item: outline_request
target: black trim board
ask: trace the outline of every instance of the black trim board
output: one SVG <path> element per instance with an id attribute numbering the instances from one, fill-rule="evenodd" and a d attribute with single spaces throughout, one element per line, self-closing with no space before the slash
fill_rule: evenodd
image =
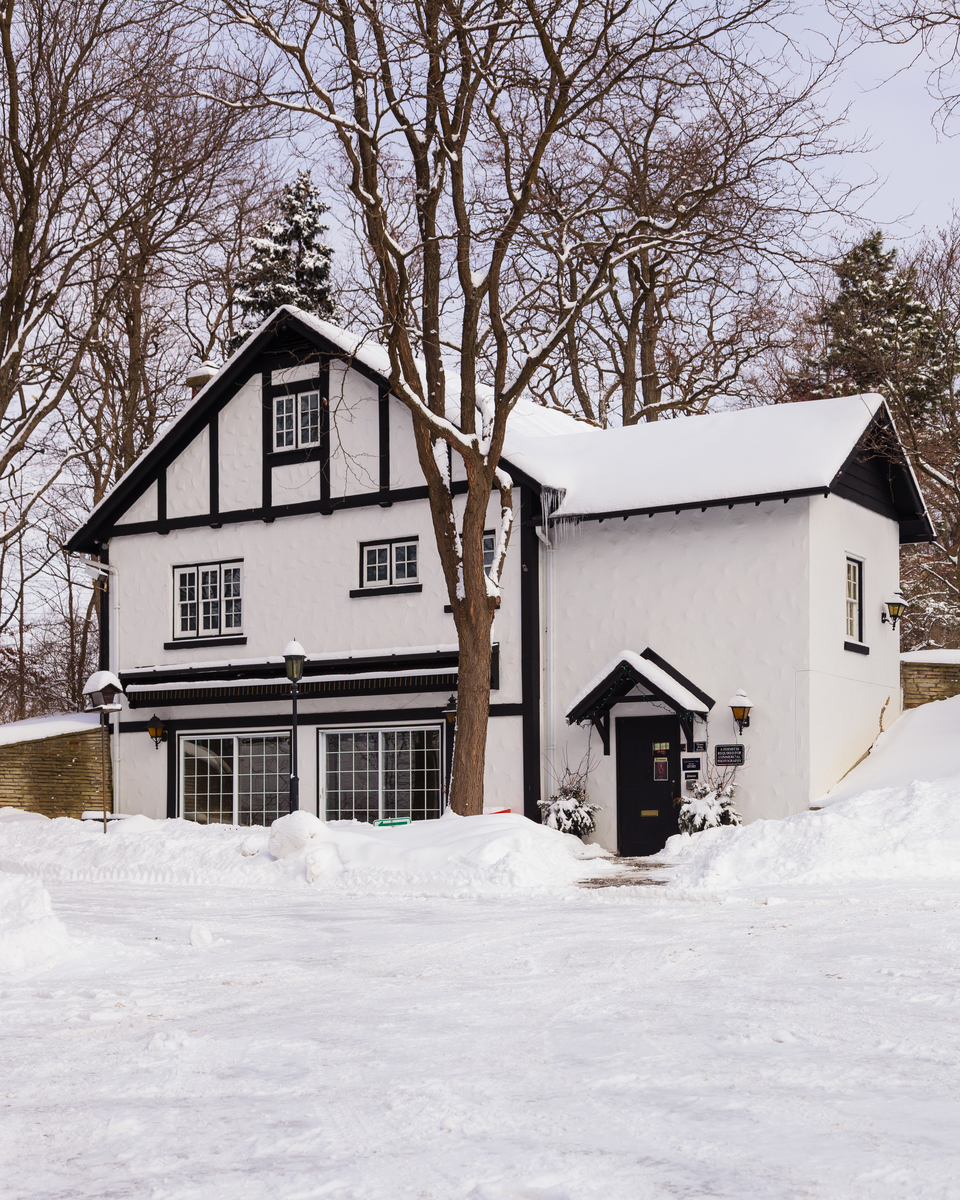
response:
<path id="1" fill-rule="evenodd" d="M 541 776 L 540 650 L 540 543 L 535 530 L 542 520 L 540 492 L 528 487 L 520 487 L 520 631 L 522 727 L 522 762 L 524 814 L 533 821 L 540 822 Z"/>
<path id="2" fill-rule="evenodd" d="M 166 642 L 162 645 L 165 650 L 193 649 L 247 645 L 247 636 L 231 637 L 196 638 L 192 639 L 187 638 Z"/>
<path id="3" fill-rule="evenodd" d="M 383 587 L 372 586 L 365 588 L 351 589 L 348 594 L 350 598 L 358 598 L 376 596 L 411 594 L 423 592 L 423 584 L 407 584 L 405 585 L 394 585 Z"/>
<path id="4" fill-rule="evenodd" d="M 869 655 L 870 651 L 869 647 L 861 643 L 846 641 L 844 643 L 844 650 L 863 655 Z"/>
<path id="5" fill-rule="evenodd" d="M 399 708 L 354 710 L 349 712 L 313 713 L 298 712 L 298 726 L 313 726 L 341 724 L 362 724 L 376 722 L 403 724 L 411 721 L 434 720 L 443 717 L 446 705 L 439 707 L 408 709 Z M 239 716 L 176 718 L 162 721 L 168 733 L 168 747 L 176 733 L 203 730 L 213 731 L 285 727 L 290 725 L 290 714 L 271 713 L 257 716 Z M 522 703 L 505 703 L 490 705 L 490 717 L 495 718 L 522 716 Z M 120 722 L 120 734 L 147 733 L 151 723 L 148 719 Z"/>
<path id="6" fill-rule="evenodd" d="M 677 682 L 684 687 L 705 704 L 709 711 L 715 706 L 715 700 L 684 676 L 669 663 L 649 647 L 641 651 L 640 658 L 649 661 L 663 670 Z"/>

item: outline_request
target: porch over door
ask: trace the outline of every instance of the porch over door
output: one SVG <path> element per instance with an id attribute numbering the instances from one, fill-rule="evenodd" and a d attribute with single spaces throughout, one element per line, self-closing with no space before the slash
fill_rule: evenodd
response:
<path id="1" fill-rule="evenodd" d="M 681 732 L 676 717 L 625 717 L 616 719 L 617 816 L 618 820 L 618 854 L 626 856 L 646 856 L 660 851 L 669 837 L 678 832 L 678 806 L 674 801 L 681 795 L 680 772 Z"/>

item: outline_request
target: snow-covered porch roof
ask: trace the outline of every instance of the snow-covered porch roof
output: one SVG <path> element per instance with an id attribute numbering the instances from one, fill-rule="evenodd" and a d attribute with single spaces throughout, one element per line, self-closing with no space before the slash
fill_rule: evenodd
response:
<path id="1" fill-rule="evenodd" d="M 590 722 L 595 725 L 603 742 L 605 755 L 609 755 L 609 713 L 611 708 L 636 688 L 641 689 L 641 695 L 635 698 L 662 702 L 678 714 L 687 742 L 692 742 L 692 723 L 694 714 L 706 716 L 716 702 L 647 646 L 642 653 L 626 650 L 620 651 L 584 686 L 574 699 L 565 715 L 568 724 Z"/>

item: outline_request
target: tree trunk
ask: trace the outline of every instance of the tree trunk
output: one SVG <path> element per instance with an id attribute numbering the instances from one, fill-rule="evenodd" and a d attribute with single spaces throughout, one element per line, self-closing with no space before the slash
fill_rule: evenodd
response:
<path id="1" fill-rule="evenodd" d="M 482 815 L 484 799 L 484 771 L 490 700 L 491 635 L 492 619 L 489 613 L 475 608 L 476 618 L 463 617 L 458 624 L 459 644 L 457 711 L 453 762 L 449 793 L 451 808 L 461 816 Z"/>

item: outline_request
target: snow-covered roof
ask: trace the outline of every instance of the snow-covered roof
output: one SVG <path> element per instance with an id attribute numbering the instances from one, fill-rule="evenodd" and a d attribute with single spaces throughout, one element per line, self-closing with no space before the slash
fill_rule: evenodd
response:
<path id="1" fill-rule="evenodd" d="M 920 663 L 950 665 L 960 665 L 960 649 L 929 649 L 921 651 L 909 652 L 901 654 L 901 661 L 908 663 Z"/>
<path id="2" fill-rule="evenodd" d="M 97 728 L 100 722 L 99 713 L 59 714 L 23 720 L 0 725 L 0 745 L 9 745 L 69 734 L 85 733 Z"/>
<path id="3" fill-rule="evenodd" d="M 308 665 L 323 662 L 338 662 L 384 660 L 384 667 L 389 666 L 390 660 L 399 657 L 407 659 L 414 656 L 435 656 L 457 654 L 459 650 L 457 642 L 431 645 L 378 648 L 366 650 L 350 650 L 315 652 L 308 652 L 305 656 Z M 181 662 L 135 667 L 124 670 L 124 677 L 130 681 L 140 674 L 150 675 L 165 671 L 196 671 L 200 672 L 230 669 L 251 669 L 270 666 L 282 667 L 285 663 L 282 654 L 263 657 L 251 657 L 190 662 Z"/>
<path id="4" fill-rule="evenodd" d="M 577 720 L 576 712 L 591 695 L 600 689 L 617 675 L 621 666 L 625 663 L 640 680 L 658 691 L 685 712 L 707 713 L 711 707 L 679 682 L 664 669 L 640 654 L 630 650 L 621 650 L 602 667 L 579 691 L 567 708 L 567 720 Z"/>
<path id="5" fill-rule="evenodd" d="M 627 511 L 828 488 L 884 402 L 879 395 L 859 395 L 666 420 L 601 431 L 589 430 L 555 436 L 530 436 L 516 425 L 508 431 L 505 458 L 538 482 L 564 493 L 555 517 L 613 514 Z"/>

